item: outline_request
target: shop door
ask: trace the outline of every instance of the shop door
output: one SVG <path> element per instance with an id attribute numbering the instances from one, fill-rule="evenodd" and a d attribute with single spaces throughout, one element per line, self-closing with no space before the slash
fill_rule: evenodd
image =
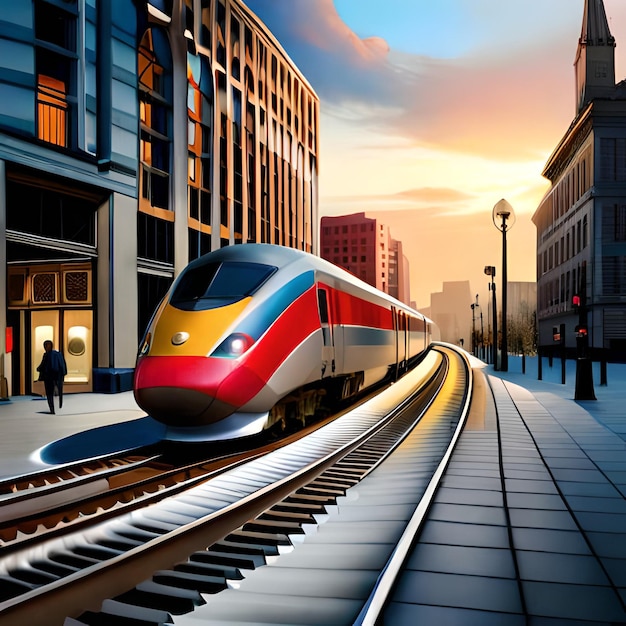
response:
<path id="1" fill-rule="evenodd" d="M 43 345 L 44 341 L 51 340 L 55 349 L 59 349 L 59 310 L 31 311 L 30 346 L 30 371 L 28 374 L 32 394 L 45 395 L 44 383 L 38 380 L 39 376 L 37 369 L 41 362 L 43 357 L 44 351 Z"/>
<path id="2" fill-rule="evenodd" d="M 66 393 L 79 392 L 87 392 L 92 390 L 92 382 L 91 377 L 93 362 L 92 350 L 93 314 L 91 310 L 43 310 L 31 312 L 30 345 L 30 352 L 31 360 L 30 369 L 31 393 L 45 395 L 43 382 L 38 381 L 37 367 L 41 362 L 44 353 L 43 342 L 49 339 L 53 342 L 54 347 L 62 352 L 65 358 L 67 366 L 67 374 L 64 381 Z"/>

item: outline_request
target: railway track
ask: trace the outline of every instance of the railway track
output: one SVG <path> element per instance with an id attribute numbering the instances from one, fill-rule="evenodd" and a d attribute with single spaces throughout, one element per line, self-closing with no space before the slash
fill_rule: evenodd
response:
<path id="1" fill-rule="evenodd" d="M 5 553 L 0 550 L 0 624 L 165 624 L 173 624 L 171 616 L 187 614 L 206 602 L 206 596 L 226 598 L 264 564 L 293 549 L 299 538 L 335 511 L 340 500 L 416 432 L 420 438 L 435 436 L 437 453 L 429 458 L 425 475 L 430 476 L 422 491 L 428 498 L 445 466 L 447 451 L 463 420 L 467 406 L 469 371 L 459 355 L 446 348 L 431 351 L 418 368 L 376 397 L 301 440 L 187 485 L 174 495 L 148 502 L 130 511 L 117 511 L 101 523 Z M 378 604 L 367 595 L 358 607 Z M 425 511 L 424 500 L 416 508 Z"/>
<path id="2" fill-rule="evenodd" d="M 176 466 L 163 462 L 160 455 L 129 463 L 96 473 L 83 475 L 74 479 L 67 479 L 36 492 L 24 491 L 0 500 L 0 554 L 18 551 L 28 546 L 83 529 L 125 512 L 137 509 L 190 488 L 227 467 L 233 467 L 252 456 L 247 452 Z"/>

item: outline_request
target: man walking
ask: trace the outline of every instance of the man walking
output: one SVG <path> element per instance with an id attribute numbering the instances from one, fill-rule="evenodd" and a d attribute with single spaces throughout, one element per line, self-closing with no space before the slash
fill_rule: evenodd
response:
<path id="1" fill-rule="evenodd" d="M 45 351 L 41 362 L 37 369 L 40 373 L 39 380 L 43 380 L 47 399 L 51 414 L 55 414 L 54 404 L 53 400 L 55 387 L 57 388 L 59 397 L 59 408 L 61 408 L 63 403 L 63 384 L 64 378 L 67 373 L 67 369 L 65 360 L 62 354 L 58 351 L 53 349 L 53 342 L 49 340 L 45 340 L 43 346 Z"/>

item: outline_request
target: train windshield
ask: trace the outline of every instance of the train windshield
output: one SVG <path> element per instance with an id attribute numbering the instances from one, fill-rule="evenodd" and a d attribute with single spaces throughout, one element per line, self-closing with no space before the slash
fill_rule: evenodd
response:
<path id="1" fill-rule="evenodd" d="M 239 262 L 225 262 L 221 263 L 210 263 L 186 270 L 181 276 L 170 300 L 171 305 L 184 310 L 204 310 L 232 304 L 253 293 L 276 271 L 276 267 L 257 263 Z"/>

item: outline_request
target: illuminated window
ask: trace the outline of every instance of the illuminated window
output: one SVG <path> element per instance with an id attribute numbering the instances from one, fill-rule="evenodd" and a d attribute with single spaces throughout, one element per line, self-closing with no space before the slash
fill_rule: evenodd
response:
<path id="1" fill-rule="evenodd" d="M 75 3 L 69 2 L 67 11 L 46 2 L 40 1 L 35 4 L 36 71 L 37 79 L 37 135 L 40 140 L 62 147 L 71 147 L 71 137 L 72 107 L 75 101 L 76 83 L 76 27 L 77 19 Z"/>
<path id="2" fill-rule="evenodd" d="M 68 143 L 67 126 L 68 105 L 66 84 L 62 81 L 39 73 L 38 78 L 38 102 L 37 106 L 38 120 L 38 139 L 60 146 L 67 147 Z"/>

